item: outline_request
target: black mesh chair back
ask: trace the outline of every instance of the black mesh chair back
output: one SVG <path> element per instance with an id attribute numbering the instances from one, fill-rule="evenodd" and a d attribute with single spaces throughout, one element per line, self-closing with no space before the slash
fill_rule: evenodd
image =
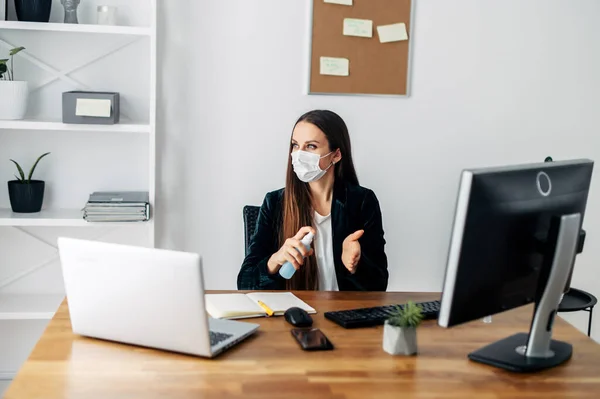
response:
<path id="1" fill-rule="evenodd" d="M 255 231 L 256 227 L 257 220 L 260 208 L 259 206 L 246 205 L 243 209 L 244 230 L 245 242 L 245 255 L 248 255 L 250 243 L 253 235 Z"/>

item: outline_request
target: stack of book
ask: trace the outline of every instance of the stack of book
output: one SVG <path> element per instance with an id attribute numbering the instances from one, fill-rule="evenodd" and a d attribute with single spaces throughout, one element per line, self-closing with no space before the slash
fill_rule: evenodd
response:
<path id="1" fill-rule="evenodd" d="M 90 195 L 87 203 L 83 210 L 83 218 L 89 222 L 124 222 L 145 221 L 149 220 L 149 196 L 148 192 L 132 191 L 123 191 L 121 192 L 95 192 Z"/>

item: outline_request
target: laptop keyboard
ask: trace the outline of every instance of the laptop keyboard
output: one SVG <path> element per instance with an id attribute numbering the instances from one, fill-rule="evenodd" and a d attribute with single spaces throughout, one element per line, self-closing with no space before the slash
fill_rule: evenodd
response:
<path id="1" fill-rule="evenodd" d="M 230 334 L 222 333 L 211 331 L 209 331 L 210 339 L 210 346 L 214 346 L 222 342 L 223 341 L 228 339 L 234 335 Z"/>

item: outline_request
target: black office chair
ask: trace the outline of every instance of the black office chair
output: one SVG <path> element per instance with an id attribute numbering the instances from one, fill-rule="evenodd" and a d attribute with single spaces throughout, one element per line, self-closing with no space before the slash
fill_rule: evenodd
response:
<path id="1" fill-rule="evenodd" d="M 564 296 L 560 304 L 559 305 L 558 312 L 571 312 L 583 310 L 589 312 L 588 329 L 587 335 L 591 337 L 591 331 L 593 311 L 594 306 L 597 304 L 597 300 L 595 296 L 585 291 L 573 288 L 571 288 Z"/>
<path id="2" fill-rule="evenodd" d="M 259 206 L 246 205 L 243 209 L 244 230 L 245 238 L 245 255 L 248 255 L 251 240 L 256 228 L 257 220 L 260 208 Z"/>

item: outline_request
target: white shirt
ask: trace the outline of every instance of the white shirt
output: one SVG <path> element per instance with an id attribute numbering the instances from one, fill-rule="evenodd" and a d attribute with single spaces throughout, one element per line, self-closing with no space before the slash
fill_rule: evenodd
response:
<path id="1" fill-rule="evenodd" d="M 314 243 L 314 249 L 317 262 L 319 277 L 319 290 L 326 291 L 339 291 L 334 262 L 331 215 L 323 216 L 314 211 L 314 217 L 316 229 L 316 235 Z"/>

